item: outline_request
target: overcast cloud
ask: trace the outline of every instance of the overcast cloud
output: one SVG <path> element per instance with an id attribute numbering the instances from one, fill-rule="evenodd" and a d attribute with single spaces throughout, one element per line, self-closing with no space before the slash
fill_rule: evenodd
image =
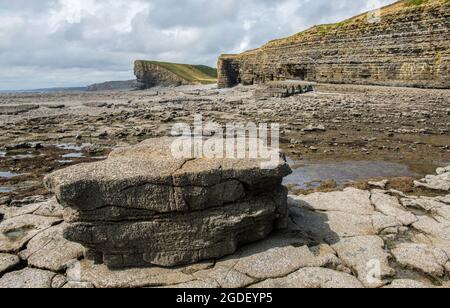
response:
<path id="1" fill-rule="evenodd" d="M 147 59 L 199 64 L 215 65 L 218 56 L 222 53 L 235 53 L 258 47 L 270 40 L 294 34 L 316 24 L 336 22 L 368 10 L 394 2 L 393 0 L 165 0 L 0 0 L 0 90 L 85 85 L 96 82 L 133 79 L 132 64 L 135 59 Z"/>

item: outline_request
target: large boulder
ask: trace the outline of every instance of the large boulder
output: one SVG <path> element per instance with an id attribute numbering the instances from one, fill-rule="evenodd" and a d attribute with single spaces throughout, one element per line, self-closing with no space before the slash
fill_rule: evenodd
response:
<path id="1" fill-rule="evenodd" d="M 66 239 L 79 243 L 88 248 L 87 257 L 113 268 L 150 265 L 173 266 L 194 263 L 201 260 L 217 258 L 234 253 L 241 245 L 264 239 L 276 228 L 284 228 L 287 224 L 287 189 L 282 186 L 282 178 L 292 172 L 283 158 L 271 169 L 262 168 L 264 159 L 204 158 L 174 158 L 171 151 L 172 137 L 148 140 L 136 146 L 116 150 L 103 162 L 79 165 L 55 172 L 45 179 L 46 186 L 54 193 L 64 209 L 64 218 L 67 223 L 64 233 Z"/>

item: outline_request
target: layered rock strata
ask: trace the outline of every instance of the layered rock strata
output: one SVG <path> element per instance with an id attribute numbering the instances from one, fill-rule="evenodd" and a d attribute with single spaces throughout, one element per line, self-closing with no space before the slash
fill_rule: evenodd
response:
<path id="1" fill-rule="evenodd" d="M 217 83 L 217 73 L 216 69 L 202 65 L 196 65 L 182 64 L 163 62 L 136 60 L 134 64 L 134 73 L 137 78 L 138 85 L 143 89 L 159 86 L 163 87 L 187 85 L 206 84 Z"/>
<path id="2" fill-rule="evenodd" d="M 435 88 L 450 88 L 450 51 L 448 43 L 450 39 L 450 2 L 445 0 L 427 0 L 421 1 L 403 0 L 381 9 L 380 13 L 364 14 L 336 24 L 316 26 L 306 31 L 287 38 L 273 41 L 260 48 L 237 55 L 222 55 L 218 62 L 218 87 L 231 87 L 240 83 L 245 85 L 256 84 L 277 80 L 295 79 L 327 83 L 362 84 Z"/>
<path id="3" fill-rule="evenodd" d="M 234 253 L 241 245 L 266 238 L 275 228 L 282 228 L 286 226 L 287 208 L 287 190 L 282 185 L 282 178 L 292 171 L 283 159 L 272 169 L 261 169 L 261 159 L 239 159 L 173 158 L 171 151 L 172 138 L 149 139 L 139 145 L 114 151 L 107 160 L 98 163 L 77 165 L 54 173 L 46 178 L 46 185 L 55 195 L 65 209 L 64 218 L 67 224 L 63 233 L 66 239 L 79 243 L 88 248 L 87 257 L 112 268 L 149 265 L 172 266 L 194 263 L 201 260 L 217 258 Z"/>
<path id="4" fill-rule="evenodd" d="M 279 81 L 277 82 L 270 82 L 264 85 L 259 86 L 255 91 L 254 96 L 257 99 L 282 98 L 285 98 L 313 91 L 314 89 L 312 83 L 291 81 L 285 81 L 283 82 Z"/>

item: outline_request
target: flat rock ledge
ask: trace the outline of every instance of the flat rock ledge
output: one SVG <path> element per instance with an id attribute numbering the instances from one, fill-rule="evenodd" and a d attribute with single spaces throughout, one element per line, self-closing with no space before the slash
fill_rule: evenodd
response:
<path id="1" fill-rule="evenodd" d="M 0 241 L 0 288 L 20 287 L 27 288 L 131 288 L 136 287 L 207 288 L 409 288 L 449 288 L 450 262 L 450 195 L 428 196 L 409 196 L 397 191 L 382 189 L 378 186 L 372 190 L 361 190 L 350 188 L 340 191 L 288 197 L 288 227 L 282 231 L 277 231 L 262 240 L 242 246 L 232 255 L 171 268 L 155 266 L 142 268 L 138 267 L 112 270 L 105 264 L 99 264 L 84 257 L 82 246 L 66 240 L 61 234 L 70 222 L 62 222 L 60 214 L 70 208 L 64 209 L 54 198 L 42 203 L 0 209 L 5 218 L 0 223 L 0 234 L 7 235 L 7 239 Z M 15 246 L 10 242 L 19 242 Z M 52 218 L 61 220 L 46 220 Z"/>
<path id="2" fill-rule="evenodd" d="M 287 227 L 287 189 L 281 185 L 283 177 L 291 173 L 291 169 L 282 158 L 272 169 L 264 169 L 264 159 L 202 158 L 191 157 L 175 158 L 172 154 L 172 145 L 177 140 L 173 138 L 149 139 L 136 146 L 119 149 L 111 153 L 107 160 L 96 163 L 79 165 L 55 172 L 45 179 L 46 184 L 63 207 L 65 223 L 64 236 L 67 240 L 81 244 L 87 249 L 86 257 L 98 263 L 103 263 L 110 268 L 119 268 L 154 265 L 167 267 L 184 265 L 233 254 L 240 246 L 266 238 L 273 230 Z"/>

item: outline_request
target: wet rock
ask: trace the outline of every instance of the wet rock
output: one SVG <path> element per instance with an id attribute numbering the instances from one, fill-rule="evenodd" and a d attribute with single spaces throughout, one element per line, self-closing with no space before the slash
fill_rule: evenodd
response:
<path id="1" fill-rule="evenodd" d="M 405 267 L 417 270 L 430 275 L 441 277 L 445 274 L 445 265 L 449 259 L 446 253 L 440 249 L 421 244 L 404 243 L 399 245 L 391 251 L 399 264 Z"/>
<path id="2" fill-rule="evenodd" d="M 394 217 L 404 225 L 407 226 L 412 224 L 417 221 L 417 217 L 413 214 L 405 210 L 396 197 L 392 196 L 382 193 L 374 193 L 371 197 L 372 202 L 377 210 L 385 215 Z"/>
<path id="3" fill-rule="evenodd" d="M 51 288 L 53 278 L 57 275 L 52 272 L 42 270 L 29 268 L 24 268 L 26 269 L 5 274 L 0 280 L 0 289 L 9 288 Z"/>
<path id="4" fill-rule="evenodd" d="M 383 279 L 393 276 L 396 271 L 389 266 L 389 255 L 385 252 L 384 247 L 385 245 L 383 240 L 377 236 L 365 236 L 361 237 L 354 237 L 342 239 L 331 247 L 337 252 L 339 258 L 349 267 L 355 271 L 360 281 L 367 287 L 372 287 L 374 288 L 382 286 L 387 283 Z M 375 266 L 379 268 L 379 272 L 371 272 Z"/>
<path id="5" fill-rule="evenodd" d="M 294 273 L 287 276 L 287 277 L 276 279 L 269 279 L 252 286 L 254 288 L 363 288 L 363 285 L 354 277 L 348 274 L 324 268 L 303 268 Z"/>
<path id="6" fill-rule="evenodd" d="M 286 200 L 287 190 L 281 186 L 282 178 L 292 171 L 283 159 L 271 169 L 262 168 L 263 159 L 202 159 L 174 158 L 171 149 L 174 138 L 149 139 L 136 146 L 120 149 L 113 152 L 106 161 L 90 164 L 79 165 L 56 172 L 46 178 L 47 187 L 53 191 L 65 209 L 64 217 L 68 224 L 64 232 L 65 238 L 83 245 L 96 253 L 111 268 L 148 265 L 173 266 L 189 264 L 204 260 L 218 258 L 234 253 L 239 246 L 266 238 L 275 228 L 286 227 L 287 209 Z"/>
<path id="7" fill-rule="evenodd" d="M 23 260 L 27 260 L 28 264 L 33 267 L 43 269 L 59 272 L 66 269 L 69 263 L 82 257 L 84 253 L 84 248 L 79 244 L 70 242 L 63 238 L 63 230 L 66 226 L 64 224 L 60 224 L 44 231 L 35 236 L 28 244 L 26 250 L 20 252 L 20 256 Z"/>
<path id="8" fill-rule="evenodd" d="M 13 255 L 0 253 L 0 277 L 4 273 L 8 271 L 17 266 L 20 262 L 20 260 L 17 256 Z"/>
<path id="9" fill-rule="evenodd" d="M 12 150 L 29 149 L 35 149 L 35 150 L 43 148 L 43 146 L 41 143 L 37 142 L 25 142 L 23 143 L 18 143 L 5 145 L 5 149 L 8 150 Z"/>
<path id="10" fill-rule="evenodd" d="M 0 252 L 10 253 L 11 252 L 18 252 L 30 240 L 39 233 L 61 221 L 61 219 L 56 218 L 52 218 L 34 215 L 27 214 L 2 221 L 0 224 Z"/>

